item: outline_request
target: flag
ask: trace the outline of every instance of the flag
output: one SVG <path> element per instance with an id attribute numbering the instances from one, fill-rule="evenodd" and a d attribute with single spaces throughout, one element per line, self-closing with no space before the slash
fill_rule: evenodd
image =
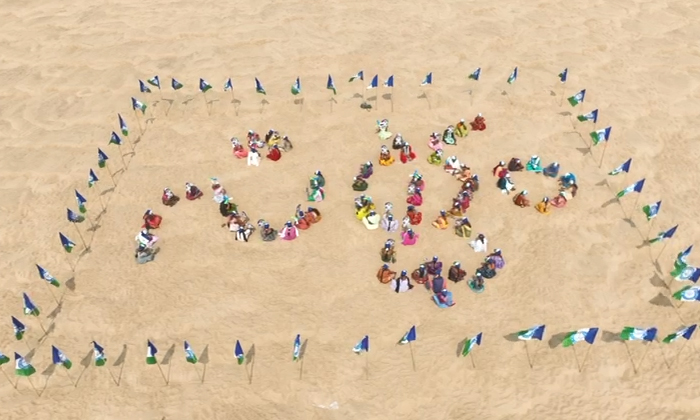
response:
<path id="1" fill-rule="evenodd" d="M 375 75 L 371 81 L 369 87 L 368 85 L 367 89 L 373 89 L 378 87 L 378 75 Z"/>
<path id="2" fill-rule="evenodd" d="M 9 362 L 10 360 L 10 358 L 0 351 L 0 366 Z"/>
<path id="3" fill-rule="evenodd" d="M 518 74 L 518 69 L 516 66 L 508 78 L 507 81 L 508 84 L 512 84 L 517 80 Z"/>
<path id="4" fill-rule="evenodd" d="M 147 352 L 146 363 L 149 364 L 156 364 L 157 362 L 156 355 L 158 351 L 155 345 L 149 340 L 147 342 Z"/>
<path id="5" fill-rule="evenodd" d="M 56 347 L 52 345 L 52 352 L 53 364 L 59 364 L 63 365 L 66 369 L 70 369 L 72 366 L 72 362 L 67 358 L 63 352 Z"/>
<path id="6" fill-rule="evenodd" d="M 53 277 L 49 272 L 42 267 L 37 264 L 36 265 L 36 266 L 38 270 L 40 278 L 43 279 L 53 286 L 58 287 L 60 286 L 60 282 Z"/>
<path id="7" fill-rule="evenodd" d="M 135 111 L 137 109 L 141 111 L 144 115 L 147 108 L 147 106 L 146 105 L 135 98 L 131 97 L 132 103 L 132 107 Z"/>
<path id="8" fill-rule="evenodd" d="M 120 114 L 118 114 L 118 118 L 119 122 L 120 130 L 124 136 L 128 136 L 129 134 L 129 130 L 127 125 L 124 120 Z"/>
<path id="9" fill-rule="evenodd" d="M 75 193 L 77 204 L 79 208 L 80 213 L 86 213 L 87 210 L 85 205 L 88 201 L 76 190 L 75 189 Z"/>
<path id="10" fill-rule="evenodd" d="M 649 342 L 653 341 L 655 339 L 657 332 L 657 328 L 653 327 L 646 329 L 642 328 L 628 327 L 624 327 L 620 335 L 621 339 L 626 341 L 643 340 Z"/>
<path id="11" fill-rule="evenodd" d="M 297 334 L 294 341 L 293 354 L 293 361 L 298 361 L 301 355 L 301 339 L 300 334 Z"/>
<path id="12" fill-rule="evenodd" d="M 59 232 L 59 237 L 62 245 L 64 249 L 67 253 L 70 253 L 75 246 L 75 243 L 68 238 L 66 236 Z"/>
<path id="13" fill-rule="evenodd" d="M 189 343 L 186 341 L 184 341 L 184 349 L 186 357 L 186 361 L 190 363 L 195 364 L 198 362 L 198 359 L 191 347 Z"/>
<path id="14" fill-rule="evenodd" d="M 256 92 L 266 95 L 266 92 L 262 84 L 258 79 L 256 76 L 255 81 L 255 86 Z"/>
<path id="15" fill-rule="evenodd" d="M 692 250 L 692 245 L 684 251 L 678 254 L 677 259 L 674 263 L 674 270 L 670 274 L 674 279 L 678 281 L 682 281 L 689 280 L 695 283 L 700 279 L 700 270 L 696 267 L 692 266 L 687 263 L 687 258 Z"/>
<path id="16" fill-rule="evenodd" d="M 239 340 L 237 340 L 236 343 L 234 353 L 235 356 L 239 365 L 243 364 L 245 360 L 245 355 L 243 349 Z"/>
<path id="17" fill-rule="evenodd" d="M 582 102 L 584 102 L 586 91 L 584 88 L 583 90 L 568 98 L 567 99 L 573 108 L 574 107 Z"/>
<path id="18" fill-rule="evenodd" d="M 99 179 L 96 175 L 92 169 L 91 168 L 89 172 L 88 183 L 88 187 L 92 187 Z"/>
<path id="19" fill-rule="evenodd" d="M 658 201 L 658 202 L 651 204 L 643 206 L 642 210 L 646 216 L 646 217 L 648 221 L 657 216 L 660 209 L 661 203 L 661 201 Z"/>
<path id="20" fill-rule="evenodd" d="M 665 231 L 661 232 L 654 238 L 650 240 L 649 239 L 649 243 L 655 243 L 663 240 L 672 238 L 676 231 L 678 227 L 678 225 L 677 225 Z"/>
<path id="21" fill-rule="evenodd" d="M 363 81 L 364 79 L 364 74 L 362 70 L 355 75 L 353 76 L 349 79 L 349 82 L 353 82 L 353 81 L 358 79 Z"/>
<path id="22" fill-rule="evenodd" d="M 567 81 L 568 73 L 568 68 L 565 68 L 558 76 L 560 80 L 561 83 L 565 83 Z"/>
<path id="23" fill-rule="evenodd" d="M 147 80 L 147 84 L 148 83 L 154 86 L 158 87 L 159 90 L 161 88 L 159 78 L 157 75 Z"/>
<path id="24" fill-rule="evenodd" d="M 432 72 L 431 72 L 426 75 L 421 84 L 421 86 L 431 85 L 432 83 Z"/>
<path id="25" fill-rule="evenodd" d="M 462 356 L 466 356 L 470 354 L 473 349 L 481 344 L 482 337 L 482 333 L 481 332 L 476 335 L 476 336 L 471 338 L 465 342 L 462 352 Z"/>
<path id="26" fill-rule="evenodd" d="M 590 112 L 590 113 L 577 116 L 577 119 L 582 122 L 588 121 L 592 121 L 597 124 L 598 114 L 598 109 L 596 109 Z"/>
<path id="27" fill-rule="evenodd" d="M 608 141 L 609 139 L 610 134 L 611 130 L 611 126 L 608 126 L 608 127 L 592 132 L 589 134 L 592 139 L 593 143 L 593 145 L 596 145 L 603 141 Z"/>
<path id="28" fill-rule="evenodd" d="M 518 339 L 523 340 L 542 340 L 545 330 L 545 325 L 538 325 L 530 329 L 521 331 L 517 333 Z"/>
<path id="29" fill-rule="evenodd" d="M 213 87 L 208 83 L 208 82 L 201 78 L 200 77 L 199 85 L 199 89 L 204 93 Z"/>
<path id="30" fill-rule="evenodd" d="M 687 327 L 682 328 L 675 332 L 665 337 L 662 341 L 665 343 L 670 343 L 676 340 L 681 337 L 687 340 L 691 338 L 698 324 L 694 324 Z"/>
<path id="31" fill-rule="evenodd" d="M 628 173 L 631 167 L 632 159 L 633 158 L 629 158 L 628 160 L 607 174 L 610 175 L 617 175 L 623 172 Z"/>
<path id="32" fill-rule="evenodd" d="M 386 87 L 393 88 L 394 86 L 394 76 L 392 75 L 384 82 L 383 86 Z"/>
<path id="33" fill-rule="evenodd" d="M 22 340 L 23 336 L 26 331 L 26 327 L 23 323 L 13 316 L 11 316 L 11 318 L 13 326 L 14 334 L 17 340 Z"/>
<path id="34" fill-rule="evenodd" d="M 329 73 L 327 83 L 327 89 L 332 90 L 335 96 L 337 94 L 336 87 L 333 79 L 331 75 Z"/>
<path id="35" fill-rule="evenodd" d="M 410 342 L 417 340 L 416 327 L 415 325 L 410 328 L 410 329 L 401 339 L 398 344 L 406 344 Z"/>
<path id="36" fill-rule="evenodd" d="M 15 372 L 17 376 L 26 376 L 26 377 L 30 376 L 36 372 L 35 368 L 31 364 L 26 361 L 24 357 L 15 352 Z"/>
<path id="37" fill-rule="evenodd" d="M 23 293 L 24 314 L 27 315 L 39 316 L 40 312 L 38 308 L 29 297 L 26 293 Z"/>
<path id="38" fill-rule="evenodd" d="M 673 299 L 684 301 L 700 301 L 700 286 L 686 286 L 680 290 L 672 295 Z"/>
<path id="39" fill-rule="evenodd" d="M 173 78 L 171 78 L 171 86 L 173 90 L 177 90 L 181 89 L 184 85 L 175 79 Z"/>
<path id="40" fill-rule="evenodd" d="M 588 342 L 589 344 L 593 344 L 599 329 L 594 327 L 595 328 L 586 328 L 571 332 L 566 335 L 562 343 L 564 347 L 568 347 L 573 345 L 579 342 L 584 341 Z"/>
<path id="41" fill-rule="evenodd" d="M 645 179 L 643 179 L 627 187 L 621 191 L 617 193 L 617 197 L 620 198 L 625 196 L 633 192 L 641 193 L 645 182 Z"/>
<path id="42" fill-rule="evenodd" d="M 73 212 L 71 209 L 67 208 L 67 220 L 72 223 L 79 223 L 83 221 L 84 219 L 79 215 Z"/>
<path id="43" fill-rule="evenodd" d="M 688 247 L 688 248 L 677 255 L 677 260 L 678 262 L 687 263 L 687 259 L 691 252 L 692 252 L 693 246 L 694 245 L 692 245 Z"/>
<path id="44" fill-rule="evenodd" d="M 291 88 L 291 93 L 294 95 L 298 95 L 300 92 L 301 94 L 301 88 L 300 79 L 298 76 L 295 81 Z"/>
<path id="45" fill-rule="evenodd" d="M 98 366 L 104 366 L 107 360 L 103 347 L 99 345 L 95 340 L 91 343 L 93 344 L 94 356 L 95 365 Z"/>
<path id="46" fill-rule="evenodd" d="M 353 348 L 353 351 L 358 354 L 359 354 L 364 351 L 365 352 L 369 352 L 369 336 L 366 335 L 357 345 Z"/>
<path id="47" fill-rule="evenodd" d="M 139 80 L 139 88 L 141 93 L 151 93 L 151 91 L 150 89 L 143 81 Z"/>
<path id="48" fill-rule="evenodd" d="M 230 78 L 228 78 L 224 85 L 224 91 L 228 91 L 233 90 L 233 86 L 232 79 Z"/>
<path id="49" fill-rule="evenodd" d="M 110 139 L 109 144 L 115 144 L 119 146 L 122 144 L 122 141 L 120 137 L 114 132 L 112 132 Z"/>
<path id="50" fill-rule="evenodd" d="M 98 165 L 100 168 L 104 168 L 106 166 L 106 162 L 109 158 L 102 150 L 98 148 Z"/>
<path id="51" fill-rule="evenodd" d="M 479 80 L 481 71 L 481 68 L 479 67 L 471 73 L 468 77 L 470 79 L 477 81 Z"/>

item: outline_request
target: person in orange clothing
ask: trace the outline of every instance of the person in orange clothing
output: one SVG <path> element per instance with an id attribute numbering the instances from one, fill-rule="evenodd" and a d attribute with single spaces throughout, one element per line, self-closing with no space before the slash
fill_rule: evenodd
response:
<path id="1" fill-rule="evenodd" d="M 394 163 L 395 160 L 387 146 L 383 145 L 380 152 L 379 159 L 379 164 L 382 166 L 389 166 Z"/>
<path id="2" fill-rule="evenodd" d="M 158 229 L 162 221 L 162 216 L 155 214 L 151 209 L 147 209 L 143 216 L 144 223 L 142 228 L 149 229 Z"/>
<path id="3" fill-rule="evenodd" d="M 407 217 L 409 218 L 410 224 L 415 226 L 420 224 L 422 220 L 422 213 L 416 210 L 414 206 L 410 205 L 412 206 L 408 206 L 407 211 Z"/>
<path id="4" fill-rule="evenodd" d="M 473 122 L 470 123 L 472 130 L 479 131 L 484 131 L 486 128 L 485 119 L 480 112 L 475 118 Z"/>
<path id="5" fill-rule="evenodd" d="M 273 161 L 277 161 L 281 159 L 282 155 L 277 145 L 274 145 L 269 151 L 266 157 L 271 160 Z"/>
<path id="6" fill-rule="evenodd" d="M 530 202 L 526 195 L 528 194 L 527 190 L 523 190 L 515 196 L 513 200 L 514 204 L 522 208 L 530 206 Z"/>
<path id="7" fill-rule="evenodd" d="M 549 199 L 548 197 L 544 197 L 542 201 L 535 206 L 535 208 L 539 213 L 544 214 L 548 214 L 551 212 Z"/>

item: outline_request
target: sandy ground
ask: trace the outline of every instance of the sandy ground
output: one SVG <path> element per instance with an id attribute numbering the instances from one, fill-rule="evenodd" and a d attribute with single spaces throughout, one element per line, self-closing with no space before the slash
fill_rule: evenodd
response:
<path id="1" fill-rule="evenodd" d="M 700 199 L 695 195 L 700 58 L 692 40 L 699 36 L 700 6 L 689 0 L 661 2 L 450 1 L 416 2 L 215 2 L 55 1 L 21 4 L 4 0 L 0 9 L 0 102 L 0 255 L 0 314 L 6 321 L 0 351 L 28 354 L 38 373 L 31 378 L 40 398 L 23 378 L 17 388 L 0 384 L 0 412 L 3 419 L 385 419 L 697 419 L 698 345 L 622 343 L 611 338 L 624 326 L 658 326 L 661 336 L 700 319 L 698 305 L 669 306 L 666 282 L 675 254 L 693 242 Z M 452 286 L 457 306 L 440 311 L 422 289 L 398 295 L 376 281 L 380 248 L 388 235 L 368 231 L 353 217 L 351 180 L 361 162 L 372 159 L 377 167 L 368 192 L 378 203 L 393 201 L 400 213 L 409 173 L 420 168 L 427 183 L 419 246 L 399 250 L 397 269 L 413 270 L 423 258 L 438 255 L 448 264 L 457 259 L 472 273 L 481 257 L 449 231 L 437 231 L 428 225 L 460 185 L 427 161 L 427 135 L 482 112 L 489 129 L 471 135 L 452 150 L 482 176 L 483 187 L 468 213 L 475 228 L 504 252 L 508 267 L 477 296 L 463 284 Z M 238 242 L 224 229 L 209 190 L 204 200 L 163 208 L 160 191 L 168 185 L 182 195 L 186 180 L 207 188 L 209 176 L 217 176 L 254 221 L 262 217 L 279 227 L 303 200 L 308 177 L 317 168 L 327 176 L 327 200 L 318 205 L 325 219 L 292 243 Z M 514 207 L 493 185 L 489 172 L 497 161 L 536 154 L 579 175 L 580 194 L 567 208 L 547 216 Z M 277 162 L 251 169 L 231 155 L 228 138 L 273 127 L 292 137 L 296 148 Z M 616 191 L 644 176 L 648 182 L 637 206 L 663 198 L 663 207 L 651 233 L 681 224 L 656 265 L 662 245 L 640 246 L 650 228 L 631 197 L 609 204 Z M 420 160 L 415 164 L 379 168 L 375 120 L 382 118 L 414 144 Z M 133 240 L 146 207 L 163 215 L 162 251 L 154 263 L 137 267 L 132 258 Z M 65 219 L 65 206 L 75 209 L 74 187 L 87 195 L 92 220 L 107 206 L 94 233 L 78 226 L 91 248 L 70 274 L 82 247 L 76 230 Z M 395 74 L 393 101 L 380 96 L 374 111 L 362 111 L 357 94 L 375 95 L 346 79 L 362 68 L 367 76 Z M 601 169 L 602 145 L 585 155 L 591 124 L 572 121 L 578 113 L 600 108 L 598 128 L 613 125 L 612 137 Z M 551 336 L 591 325 L 603 332 L 578 373 L 588 347 L 564 349 Z M 136 153 L 124 144 L 125 171 L 116 147 L 106 145 L 120 111 L 129 122 Z M 535 199 L 555 193 L 555 182 L 530 174 L 516 174 L 515 182 Z M 103 168 L 99 185 L 89 190 L 85 182 L 99 146 L 108 153 L 117 188 Z M 137 81 L 158 74 L 166 86 L 173 75 L 186 85 L 178 92 L 139 94 Z M 586 103 L 576 109 L 560 104 L 562 88 L 555 76 L 566 66 L 570 71 L 566 94 L 587 88 Z M 510 342 L 503 336 L 539 323 L 547 324 L 547 341 Z M 60 308 L 35 273 L 38 262 L 72 289 L 58 289 Z M 38 320 L 22 315 L 21 294 L 24 290 L 42 309 L 41 323 L 51 331 L 43 340 Z M 472 359 L 457 357 L 458 343 L 482 330 L 485 340 Z M 52 343 L 61 348 L 75 363 L 71 372 L 50 368 Z M 132 95 L 149 104 L 142 137 L 128 99 Z M 109 359 L 106 369 L 90 365 L 92 339 L 104 345 Z M 146 339 L 157 344 L 166 384 L 157 367 L 144 364 Z M 232 348 L 237 338 L 255 354 L 249 365 L 236 366 Z M 298 332 L 308 341 L 303 364 L 291 362 L 292 340 Z M 181 346 L 186 338 L 207 363 L 194 368 L 185 362 Z M 19 316 L 30 329 L 22 343 L 12 337 L 9 315 Z M 370 355 L 355 356 L 350 349 L 366 333 L 373 339 Z M 395 342 L 415 323 L 420 337 L 411 350 Z M 66 261 L 56 232 L 64 232 L 79 245 Z M 633 155 L 632 173 L 606 179 L 606 173 Z M 301 76 L 303 107 L 288 92 L 296 76 Z M 334 75 L 339 92 L 332 104 L 325 85 L 328 72 Z M 205 98 L 195 89 L 199 76 L 215 85 Z M 267 105 L 252 88 L 255 75 L 265 84 Z M 220 89 L 228 76 L 235 80 L 235 101 Z M 434 71 L 434 86 L 424 89 L 418 85 L 427 71 Z M 521 76 L 513 87 L 504 82 L 516 64 Z M 483 70 L 481 82 L 468 81 L 466 76 L 479 65 Z M 12 377 L 12 363 L 1 369 Z"/>

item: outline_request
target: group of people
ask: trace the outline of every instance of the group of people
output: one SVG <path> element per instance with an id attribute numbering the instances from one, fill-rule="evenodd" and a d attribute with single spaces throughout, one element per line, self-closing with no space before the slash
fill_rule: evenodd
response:
<path id="1" fill-rule="evenodd" d="M 525 166 L 519 158 L 513 157 L 506 166 L 505 161 L 500 161 L 492 170 L 494 176 L 498 178 L 497 186 L 503 194 L 509 194 L 516 191 L 515 184 L 511 177 L 511 172 L 518 172 L 525 171 L 537 173 L 541 173 L 545 176 L 551 178 L 559 178 L 558 182 L 559 186 L 558 194 L 553 198 L 545 197 L 533 207 L 541 214 L 549 214 L 551 211 L 551 207 L 562 208 L 566 206 L 567 202 L 577 194 L 578 188 L 576 176 L 569 172 L 559 177 L 560 169 L 560 164 L 556 161 L 544 167 L 539 156 L 533 154 Z M 522 208 L 531 206 L 527 190 L 522 190 L 513 197 L 514 204 Z"/>
<path id="2" fill-rule="evenodd" d="M 266 157 L 272 161 L 276 161 L 280 160 L 282 156 L 282 152 L 287 152 L 292 150 L 293 146 L 287 135 L 281 136 L 275 129 L 270 129 L 265 136 L 264 140 L 260 138 L 259 134 L 253 130 L 249 130 L 247 134 L 247 148 L 241 144 L 240 140 L 236 137 L 231 138 L 231 143 L 233 155 L 240 159 L 247 159 L 248 166 L 259 166 L 261 159 L 261 155 L 259 151 L 265 147 L 269 148 Z"/>
<path id="3" fill-rule="evenodd" d="M 448 145 L 457 145 L 457 138 L 466 137 L 471 130 L 482 131 L 486 129 L 485 118 L 479 113 L 472 122 L 470 122 L 468 126 L 463 118 L 455 125 L 450 125 L 443 131 L 442 135 L 437 132 L 433 132 L 430 136 L 428 142 L 428 146 L 433 152 L 429 155 L 427 159 L 430 164 L 437 165 L 442 165 L 444 157 L 444 147 Z"/>

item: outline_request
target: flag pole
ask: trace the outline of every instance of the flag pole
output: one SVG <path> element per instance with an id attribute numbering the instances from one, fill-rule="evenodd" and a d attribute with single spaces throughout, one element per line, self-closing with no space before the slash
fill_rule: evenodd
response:
<path id="1" fill-rule="evenodd" d="M 142 134 L 143 136 L 143 128 L 139 117 L 137 112 L 136 108 L 133 109 L 139 128 L 141 136 Z M 133 149 L 133 146 L 132 147 Z"/>
<path id="2" fill-rule="evenodd" d="M 131 149 L 133 154 L 135 154 L 135 147 L 134 145 L 129 138 L 128 134 L 127 136 L 124 136 L 127 140 Z M 143 134 L 143 130 L 141 130 L 141 135 Z M 139 124 L 139 129 L 140 127 L 140 122 Z"/>
<path id="3" fill-rule="evenodd" d="M 656 218 L 656 216 L 649 221 L 649 227 L 646 237 L 647 235 L 647 239 L 648 239 L 652 229 L 654 222 Z"/>
<path id="4" fill-rule="evenodd" d="M 31 380 L 29 376 L 26 377 L 32 388 L 35 392 L 38 395 L 36 396 L 41 396 L 41 394 L 34 385 Z"/>
<path id="5" fill-rule="evenodd" d="M 75 226 L 77 233 L 78 233 L 81 240 L 83 244 L 86 249 L 88 248 L 88 246 L 79 228 L 78 228 L 76 223 L 71 223 Z"/>
<path id="6" fill-rule="evenodd" d="M 366 367 L 365 372 L 366 370 L 366 380 L 369 380 L 369 365 L 368 352 L 365 352 Z"/>
<path id="7" fill-rule="evenodd" d="M 414 355 L 412 347 L 412 342 L 410 341 L 408 342 L 411 356 L 413 370 L 414 372 L 416 371 L 416 367 Z"/>
<path id="8" fill-rule="evenodd" d="M 604 146 L 603 151 L 601 155 L 601 158 L 599 164 L 599 168 L 602 168 L 602 166 L 606 150 L 607 150 L 608 141 L 606 139 Z"/>
<path id="9" fill-rule="evenodd" d="M 634 215 L 634 213 L 637 208 L 638 204 L 641 194 L 641 192 L 638 192 L 633 206 L 631 210 L 632 215 Z"/>
<path id="10" fill-rule="evenodd" d="M 121 145 L 117 145 L 118 147 L 119 152 L 123 165 L 124 170 L 128 169 L 127 168 L 127 165 L 125 161 L 124 156 L 121 150 Z"/>
<path id="11" fill-rule="evenodd" d="M 107 170 L 112 182 L 116 188 L 117 184 L 115 180 L 114 175 L 109 167 L 109 166 L 108 162 L 105 162 L 105 167 Z"/>
<path id="12" fill-rule="evenodd" d="M 38 316 L 36 318 L 37 320 L 40 325 L 40 327 L 44 333 L 45 336 L 47 333 L 47 331 L 43 325 L 43 324 Z"/>
<path id="13" fill-rule="evenodd" d="M 648 342 L 650 343 L 645 346 L 647 347 L 638 365 L 638 369 L 640 368 L 642 364 L 644 359 L 649 351 L 652 344 L 653 344 L 653 340 L 652 342 Z"/>
<path id="14" fill-rule="evenodd" d="M 666 248 L 668 242 L 664 240 L 664 245 L 659 253 L 656 258 L 655 260 L 657 263 L 659 258 Z"/>
<path id="15" fill-rule="evenodd" d="M 72 273 L 75 273 L 76 268 L 71 262 L 68 256 L 68 252 L 65 252 L 64 250 L 64 254 L 69 265 L 72 271 Z"/>
<path id="16" fill-rule="evenodd" d="M 161 374 L 167 386 L 168 384 L 169 386 L 169 382 L 166 377 L 159 362 L 157 360 L 156 363 Z"/>
<path id="17" fill-rule="evenodd" d="M 394 108 L 394 104 L 393 100 L 394 96 L 394 88 L 392 84 L 391 91 L 391 95 L 390 99 L 391 105 L 391 111 L 393 114 Z"/>
<path id="18" fill-rule="evenodd" d="M 104 212 L 106 213 L 106 209 L 107 210 L 102 198 L 102 194 L 100 193 L 98 193 L 98 198 L 103 211 Z"/>
<path id="19" fill-rule="evenodd" d="M 2 371 L 4 376 L 5 376 L 8 381 L 13 387 L 13 388 L 17 390 L 17 385 L 11 381 L 10 377 L 7 374 L 0 366 L 0 371 Z"/>
<path id="20" fill-rule="evenodd" d="M 299 380 L 302 380 L 303 374 L 303 369 L 304 359 L 302 356 L 300 359 Z"/>
<path id="21" fill-rule="evenodd" d="M 589 346 L 588 350 L 587 350 L 582 363 L 579 370 L 579 373 L 581 373 L 584 367 L 591 350 L 592 346 L 592 345 L 589 344 Z"/>
<path id="22" fill-rule="evenodd" d="M 207 366 L 208 363 L 203 363 L 203 371 L 201 377 L 201 384 L 203 384 L 205 379 L 206 370 Z"/>
<path id="23" fill-rule="evenodd" d="M 476 369 L 475 361 L 474 360 L 473 356 L 473 352 L 470 352 L 470 357 L 473 368 Z"/>
<path id="24" fill-rule="evenodd" d="M 562 85 L 562 94 L 560 99 L 560 103 L 559 105 L 560 107 L 563 106 L 563 102 L 565 97 L 566 83 L 567 82 L 561 83 Z"/>
<path id="25" fill-rule="evenodd" d="M 68 369 L 66 369 L 66 373 L 69 379 L 74 386 L 74 388 L 77 387 L 77 384 L 73 379 Z"/>
<path id="26" fill-rule="evenodd" d="M 45 281 L 44 282 L 49 289 L 50 292 L 53 298 L 57 305 L 61 305 L 60 304 L 59 300 L 58 300 L 53 292 L 49 283 Z"/>
<path id="27" fill-rule="evenodd" d="M 529 350 L 527 344 L 527 340 L 524 340 L 525 347 L 528 363 L 531 369 L 533 368 L 533 365 L 530 358 Z"/>
<path id="28" fill-rule="evenodd" d="M 669 370 L 671 366 L 670 365 L 674 365 L 673 364 L 679 357 L 684 348 L 687 344 L 689 340 L 685 340 L 683 344 L 674 358 L 669 366 Z"/>

